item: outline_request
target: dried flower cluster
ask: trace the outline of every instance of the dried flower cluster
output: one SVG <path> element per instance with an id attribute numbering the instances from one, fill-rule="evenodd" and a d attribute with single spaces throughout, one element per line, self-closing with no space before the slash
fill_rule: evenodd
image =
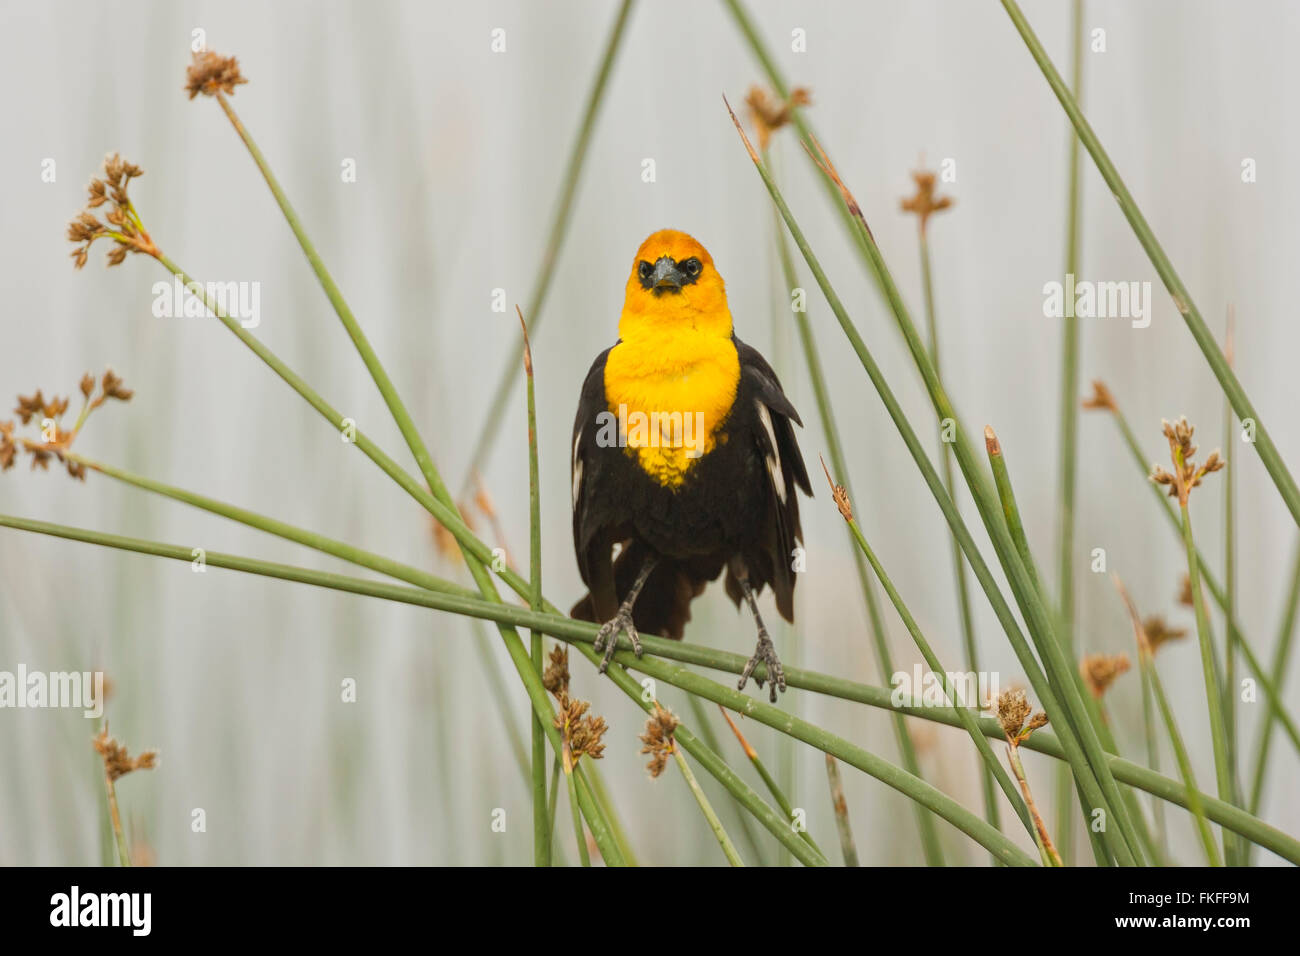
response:
<path id="1" fill-rule="evenodd" d="M 644 745 L 640 752 L 652 755 L 647 767 L 651 777 L 656 778 L 662 773 L 666 766 L 668 758 L 674 753 L 675 745 L 673 734 L 679 722 L 675 716 L 656 702 L 652 715 L 647 721 L 644 733 L 638 737 Z"/>
<path id="2" fill-rule="evenodd" d="M 1186 629 L 1172 628 L 1168 625 L 1162 616 L 1152 615 L 1144 619 L 1142 623 L 1142 631 L 1150 651 L 1153 655 L 1160 647 L 1169 642 L 1185 638 L 1188 633 Z"/>
<path id="3" fill-rule="evenodd" d="M 1092 396 L 1083 400 L 1082 407 L 1089 410 L 1100 410 L 1117 411 L 1118 407 L 1112 394 L 1104 383 L 1098 380 L 1092 382 L 1094 392 Z"/>
<path id="4" fill-rule="evenodd" d="M 835 483 L 830 475 L 824 459 L 822 459 L 823 470 L 831 487 L 833 500 L 842 517 L 848 522 L 852 522 L 854 518 L 846 487 Z"/>
<path id="5" fill-rule="evenodd" d="M 89 184 L 87 206 L 68 225 L 67 238 L 78 245 L 71 254 L 76 269 L 81 269 L 86 264 L 90 247 L 98 238 L 111 238 L 114 244 L 107 257 L 109 267 L 121 264 L 129 253 L 141 253 L 157 257 L 159 250 L 145 229 L 128 196 L 129 182 L 143 174 L 143 170 L 114 153 L 105 159 L 103 178 L 93 178 Z M 95 211 L 106 204 L 108 209 L 100 216 Z"/>
<path id="6" fill-rule="evenodd" d="M 109 399 L 128 401 L 134 392 L 125 387 L 121 378 L 109 368 L 98 381 L 88 371 L 82 378 L 79 388 L 83 397 L 82 406 L 76 422 L 71 428 L 65 429 L 61 421 L 70 404 L 70 398 L 53 396 L 47 399 L 39 388 L 32 396 L 18 396 L 15 413 L 23 427 L 34 423 L 38 431 L 38 439 L 15 434 L 15 421 L 0 421 L 0 470 L 7 470 L 14 465 L 20 451 L 32 455 L 32 467 L 47 470 L 51 459 L 56 458 L 64 463 L 70 476 L 80 480 L 85 478 L 85 466 L 66 454 L 89 416 Z"/>
<path id="7" fill-rule="evenodd" d="M 152 769 L 156 766 L 156 751 L 146 751 L 135 757 L 131 757 L 126 747 L 113 738 L 109 737 L 107 726 L 93 739 L 93 746 L 103 759 L 106 774 L 110 782 L 136 770 Z"/>
<path id="8" fill-rule="evenodd" d="M 790 122 L 795 108 L 811 105 L 811 94 L 806 88 L 798 87 L 792 90 L 789 99 L 783 100 L 769 96 L 768 92 L 757 86 L 753 86 L 747 95 L 746 100 L 759 143 L 760 150 L 766 150 L 773 133 Z"/>
<path id="9" fill-rule="evenodd" d="M 901 200 L 901 208 L 918 216 L 920 231 L 925 234 L 929 217 L 933 214 L 950 208 L 954 201 L 948 196 L 938 197 L 935 192 L 936 178 L 935 173 L 925 170 L 918 170 L 911 173 L 916 186 L 916 193 L 912 196 Z"/>
<path id="10" fill-rule="evenodd" d="M 562 733 L 562 761 L 566 773 L 571 773 L 580 758 L 585 755 L 593 759 L 602 759 L 604 749 L 603 736 L 608 728 L 604 718 L 588 713 L 590 702 L 571 698 L 569 693 L 570 677 L 567 646 L 557 645 L 550 652 L 543 676 L 543 686 L 557 699 L 558 709 L 554 721 L 554 727 Z"/>
<path id="11" fill-rule="evenodd" d="M 1193 459 L 1198 447 L 1191 443 L 1194 429 L 1183 416 L 1176 424 L 1162 419 L 1163 432 L 1169 443 L 1174 472 L 1170 473 L 1158 465 L 1154 467 L 1150 479 L 1156 484 L 1168 486 L 1170 496 L 1178 498 L 1181 505 L 1186 505 L 1191 489 L 1199 485 L 1205 475 L 1222 469 L 1226 464 L 1218 451 L 1212 452 L 1201 466 L 1197 466 Z"/>
<path id="12" fill-rule="evenodd" d="M 557 644 L 550 652 L 543 676 L 543 685 L 547 691 L 558 698 L 562 695 L 567 695 L 570 679 L 570 674 L 568 664 L 568 651 L 565 645 Z"/>
<path id="13" fill-rule="evenodd" d="M 186 81 L 185 88 L 191 100 L 200 94 L 211 96 L 221 94 L 234 95 L 236 86 L 247 82 L 240 72 L 236 56 L 224 57 L 207 50 L 194 53 L 192 61 L 186 72 Z"/>
<path id="14" fill-rule="evenodd" d="M 1033 731 L 1047 725 L 1048 719 L 1045 713 L 1032 714 L 1032 708 L 1023 689 L 1015 688 L 1000 695 L 997 700 L 997 716 L 1008 742 L 1014 749 L 1030 736 Z"/>
<path id="15" fill-rule="evenodd" d="M 1100 700 L 1113 682 L 1121 675 L 1129 670 L 1131 665 L 1129 657 L 1122 653 L 1117 655 L 1085 655 L 1080 662 L 1080 672 L 1094 697 Z"/>
<path id="16" fill-rule="evenodd" d="M 602 759 L 604 747 L 603 737 L 608 727 L 603 717 L 589 714 L 589 702 L 570 698 L 566 692 L 559 699 L 560 706 L 554 719 L 554 726 L 561 731 L 563 744 L 562 755 L 565 771 L 570 773 L 581 757 L 585 755 L 593 759 Z"/>

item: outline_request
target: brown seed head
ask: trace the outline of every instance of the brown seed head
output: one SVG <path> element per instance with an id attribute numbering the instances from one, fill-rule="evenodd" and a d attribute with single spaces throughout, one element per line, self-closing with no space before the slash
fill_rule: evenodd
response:
<path id="1" fill-rule="evenodd" d="M 1130 661 L 1127 655 L 1122 653 L 1117 655 L 1085 655 L 1080 661 L 1080 671 L 1093 696 L 1100 700 L 1115 679 L 1130 669 Z"/>
<path id="2" fill-rule="evenodd" d="M 1171 461 L 1174 467 L 1172 473 L 1157 465 L 1153 467 L 1150 480 L 1169 489 L 1169 495 L 1178 499 L 1181 505 L 1186 505 L 1192 489 L 1200 485 L 1204 476 L 1222 469 L 1226 464 L 1218 451 L 1212 452 L 1201 466 L 1197 466 L 1193 459 L 1198 449 L 1192 441 L 1194 429 L 1183 416 L 1175 424 L 1162 419 L 1162 430 L 1169 444 Z"/>
<path id="3" fill-rule="evenodd" d="M 1142 623 L 1142 628 L 1151 652 L 1155 653 L 1160 647 L 1169 642 L 1184 639 L 1188 633 L 1186 629 L 1170 627 L 1161 615 L 1152 615 L 1145 618 Z"/>
<path id="4" fill-rule="evenodd" d="M 583 755 L 594 759 L 602 759 L 604 749 L 603 736 L 607 728 L 604 718 L 589 714 L 589 702 L 570 698 L 566 692 L 559 696 L 559 707 L 553 724 L 562 734 L 566 772 L 570 772 Z"/>
<path id="5" fill-rule="evenodd" d="M 916 186 L 916 192 L 910 197 L 901 200 L 901 208 L 918 216 L 919 226 L 922 233 L 926 231 L 929 217 L 933 214 L 950 208 L 954 201 L 949 197 L 940 197 L 935 194 L 936 176 L 932 171 L 918 170 L 911 174 Z"/>
<path id="6" fill-rule="evenodd" d="M 544 671 L 543 682 L 545 689 L 556 697 L 567 696 L 570 680 L 570 674 L 568 664 L 568 650 L 566 645 L 558 644 L 552 648 L 548 658 L 548 663 Z"/>
<path id="7" fill-rule="evenodd" d="M 214 96 L 220 93 L 232 96 L 235 92 L 235 86 L 246 83 L 239 69 L 237 58 L 233 56 L 223 57 L 213 51 L 195 52 L 191 63 L 187 68 L 185 89 L 192 101 L 199 94 Z"/>
<path id="8" fill-rule="evenodd" d="M 750 88 L 745 101 L 755 128 L 760 150 L 766 150 L 773 133 L 791 121 L 794 108 L 811 105 L 811 92 L 802 87 L 797 87 L 791 91 L 789 99 L 783 101 L 771 96 L 759 86 L 755 85 Z"/>
<path id="9" fill-rule="evenodd" d="M 1011 746 L 1016 747 L 1034 731 L 1046 725 L 1048 721 L 1045 713 L 1034 714 L 1023 689 L 1014 688 L 1000 695 L 997 700 L 997 716 L 1006 737 Z"/>
<path id="10" fill-rule="evenodd" d="M 159 250 L 143 227 L 128 195 L 130 181 L 144 174 L 143 170 L 114 153 L 105 158 L 103 177 L 92 179 L 88 187 L 87 206 L 68 224 L 67 239 L 78 245 L 71 254 L 75 268 L 81 269 L 86 264 L 91 243 L 100 238 L 110 238 L 114 244 L 107 257 L 109 266 L 117 265 L 124 261 L 128 253 L 141 253 L 158 256 Z M 100 220 L 94 211 L 107 204 Z"/>
<path id="11" fill-rule="evenodd" d="M 14 421 L 0 422 L 0 470 L 7 470 L 14 465 L 19 451 L 32 455 L 32 469 L 48 470 L 51 459 L 57 458 L 65 464 L 68 474 L 75 479 L 84 481 L 87 468 L 67 455 L 71 445 L 92 413 L 109 398 L 125 401 L 130 399 L 133 393 L 125 387 L 122 380 L 110 369 L 104 373 L 101 392 L 95 393 L 96 379 L 87 372 L 78 384 L 84 401 L 76 425 L 69 429 L 63 428 L 62 419 L 71 404 L 68 396 L 46 398 L 40 388 L 31 396 L 18 396 L 15 411 L 23 426 L 34 426 L 36 433 L 31 437 L 16 435 Z"/>
<path id="12" fill-rule="evenodd" d="M 1083 409 L 1117 411 L 1118 407 L 1112 394 L 1104 383 L 1098 380 L 1092 382 L 1094 392 L 1092 396 L 1083 400 L 1082 405 Z"/>
<path id="13" fill-rule="evenodd" d="M 673 734 L 679 722 L 673 714 L 656 702 L 653 713 L 647 721 L 644 732 L 638 737 L 644 745 L 639 753 L 652 755 L 647 767 L 651 777 L 656 778 L 663 772 L 669 756 L 673 754 L 675 746 Z"/>
<path id="14" fill-rule="evenodd" d="M 108 735 L 108 729 L 106 725 L 97 736 L 91 739 L 95 750 L 101 755 L 107 777 L 112 782 L 127 774 L 141 769 L 153 769 L 156 764 L 156 751 L 147 751 L 136 757 L 131 757 L 126 747 Z"/>
<path id="15" fill-rule="evenodd" d="M 852 522 L 854 518 L 850 501 L 845 486 L 836 484 L 831 477 L 823 457 L 821 462 L 828 481 L 831 486 L 833 500 L 842 517 L 848 522 Z"/>

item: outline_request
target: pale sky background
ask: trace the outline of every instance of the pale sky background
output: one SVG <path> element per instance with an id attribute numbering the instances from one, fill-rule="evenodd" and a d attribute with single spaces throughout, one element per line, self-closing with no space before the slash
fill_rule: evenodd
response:
<path id="1" fill-rule="evenodd" d="M 63 231 L 106 151 L 118 151 L 147 170 L 131 194 L 158 244 L 195 277 L 261 283 L 261 339 L 413 472 L 415 465 L 253 164 L 214 101 L 188 101 L 181 87 L 195 27 L 216 51 L 237 54 L 249 80 L 233 98 L 414 415 L 448 484 L 459 489 L 542 253 L 572 140 L 616 8 L 612 3 L 1 2 L 3 228 L 0 232 L 0 395 L 74 392 L 81 373 L 111 365 L 137 394 L 96 414 L 76 444 L 84 455 L 290 521 L 463 581 L 464 570 L 437 554 L 424 513 L 214 320 L 154 318 L 150 286 L 167 275 L 142 256 L 105 271 L 102 247 L 75 273 Z M 500 672 L 512 724 L 526 736 L 525 701 L 498 640 L 449 615 L 0 530 L 0 669 L 106 670 L 114 684 L 110 727 L 133 749 L 158 748 L 160 768 L 122 780 L 119 793 L 132 835 L 167 864 L 531 862 L 529 801 L 483 661 Z M 915 222 L 897 209 L 917 162 L 955 161 L 954 208 L 931 222 L 934 273 L 946 382 L 966 424 L 998 428 L 1039 564 L 1055 591 L 1059 324 L 1042 316 L 1042 286 L 1063 272 L 1067 120 L 999 3 L 991 2 L 755 3 L 751 12 L 787 78 L 812 90 L 810 118 L 857 196 L 908 303 L 922 315 Z M 1105 51 L 1086 56 L 1084 109 L 1216 335 L 1236 304 L 1238 374 L 1294 474 L 1300 468 L 1291 265 L 1300 257 L 1296 48 L 1300 13 L 1292 3 L 1088 0 L 1086 28 L 1105 30 Z M 726 281 L 739 335 L 769 355 L 806 423 L 799 437 L 811 471 L 826 447 L 775 262 L 772 206 L 721 105 L 724 92 L 737 106 L 762 74 L 722 3 L 637 3 L 600 114 L 534 350 L 539 405 L 546 593 L 565 608 L 581 593 L 569 533 L 568 440 L 580 380 L 594 355 L 613 342 L 627 269 L 643 236 L 668 225 L 706 243 Z M 962 661 L 946 525 L 803 263 L 799 265 L 846 443 L 862 526 L 944 662 Z M 1153 283 L 1153 324 L 1084 320 L 1081 374 L 1110 384 L 1152 461 L 1166 455 L 1158 421 L 1187 414 L 1206 452 L 1222 443 L 1222 398 L 1205 362 L 1095 168 L 1084 158 L 1082 278 Z M 1191 614 L 1173 603 L 1183 553 L 1109 421 L 1092 412 L 1079 424 L 1078 639 L 1087 650 L 1132 653 L 1132 634 L 1108 576 L 1088 572 L 1089 553 L 1103 547 L 1142 610 L 1191 628 Z M 98 863 L 101 786 L 90 745 L 93 723 L 67 711 L 0 711 L 0 863 Z M 21 465 L 0 477 L 0 512 L 362 575 L 322 555 L 94 475 L 83 485 Z M 651 782 L 638 752 L 643 714 L 576 659 L 574 685 L 611 724 L 602 768 L 643 862 L 723 862 L 676 771 Z M 798 588 L 798 651 L 786 627 L 776 637 L 785 660 L 880 685 L 846 539 L 819 474 L 803 515 L 809 567 Z M 929 405 L 909 357 L 801 150 L 780 134 L 773 149 L 786 196 L 921 436 L 933 442 Z M 1261 657 L 1271 656 L 1298 532 L 1251 448 L 1238 442 L 1239 619 Z M 905 799 L 848 767 L 843 772 L 863 862 L 918 863 L 917 831 Z M 527 556 L 527 472 L 522 390 L 516 390 L 485 476 L 513 555 Z M 1159 658 L 1203 789 L 1214 777 L 1195 638 Z M 961 733 L 917 727 L 926 778 L 979 812 L 977 761 Z M 791 691 L 781 704 L 896 761 L 889 715 Z M 688 639 L 749 653 L 753 630 L 716 588 L 698 602 Z M 794 798 L 823 848 L 836 844 L 821 757 L 800 747 Z M 1300 832 L 1295 756 L 1279 733 L 1262 814 L 1287 832 Z M 1122 751 L 1144 763 L 1138 676 L 1128 673 L 1107 698 Z M 1023 9 L 1060 68 L 1067 67 L 1068 3 L 1028 0 Z M 1222 577 L 1220 475 L 1193 499 L 1199 543 Z M 1007 684 L 1023 678 L 974 582 L 980 652 Z M 1177 860 L 1201 861 L 1186 813 L 1167 811 Z M 1243 705 L 1243 776 L 1250 781 L 1260 705 Z M 919 658 L 889 607 L 884 611 L 898 667 Z M 945 827 L 950 860 L 986 863 L 980 848 Z M 1031 756 L 1030 777 L 1050 807 L 1054 763 Z M 777 766 L 777 739 L 750 722 L 745 731 Z M 745 762 L 724 724 L 707 708 L 729 761 Z M 356 678 L 358 702 L 340 703 L 339 684 Z M 511 313 L 491 311 L 493 289 L 505 288 Z M 193 809 L 206 810 L 207 833 L 190 832 Z M 506 809 L 507 833 L 490 831 L 493 809 Z M 807 52 L 791 51 L 793 29 L 806 30 Z M 1244 158 L 1256 161 L 1257 182 L 1241 182 Z M 493 29 L 505 29 L 506 52 L 490 51 Z M 357 182 L 340 181 L 344 160 L 356 160 Z M 1286 700 L 1300 704 L 1295 661 Z M 693 724 L 683 697 L 664 695 Z"/>

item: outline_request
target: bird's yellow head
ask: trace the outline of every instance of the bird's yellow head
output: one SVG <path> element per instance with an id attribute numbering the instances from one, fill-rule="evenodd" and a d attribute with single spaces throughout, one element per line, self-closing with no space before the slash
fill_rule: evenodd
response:
<path id="1" fill-rule="evenodd" d="M 693 332 L 730 338 L 732 331 L 732 321 L 727 303 L 724 283 L 706 249 L 691 236 L 677 230 L 660 230 L 650 235 L 639 248 L 626 286 L 625 301 L 619 328 L 620 338 L 626 340 L 637 337 Z"/>

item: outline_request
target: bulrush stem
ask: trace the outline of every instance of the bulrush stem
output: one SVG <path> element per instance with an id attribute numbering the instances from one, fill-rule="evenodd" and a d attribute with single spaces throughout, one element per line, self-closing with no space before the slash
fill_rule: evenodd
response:
<path id="1" fill-rule="evenodd" d="M 795 318 L 829 453 L 837 474 L 849 485 L 846 460 L 821 362 L 806 311 L 795 311 Z M 853 552 L 856 571 L 865 606 L 878 668 L 883 675 L 890 675 L 895 672 L 877 596 L 871 577 L 860 550 L 855 548 Z M 921 808 L 918 812 L 918 823 L 923 851 L 928 865 L 943 865 L 942 850 L 932 816 Z M 894 719 L 894 731 L 905 768 L 914 775 L 921 776 L 914 745 L 901 714 Z M 794 289 L 798 284 L 788 243 L 778 217 L 776 228 L 778 250 L 787 289 Z M 986 816 L 991 826 L 998 827 L 996 805 L 990 814 L 986 803 Z"/>
<path id="2" fill-rule="evenodd" d="M 1063 866 L 1062 860 L 1053 843 L 1043 820 L 1033 800 L 1032 795 L 1018 751 L 1018 747 L 1008 739 L 1007 753 L 1008 761 L 1019 784 L 1026 804 L 1033 820 L 1035 841 L 1044 860 L 1044 864 L 1057 867 Z"/>
<path id="3" fill-rule="evenodd" d="M 859 867 L 859 862 L 848 813 L 847 801 L 845 797 L 837 763 L 831 755 L 827 754 L 825 758 L 829 787 L 844 859 L 845 867 Z"/>
<path id="4" fill-rule="evenodd" d="M 644 635 L 644 656 L 640 659 L 624 648 L 615 655 L 615 661 L 736 711 L 829 752 L 902 790 L 915 787 L 898 769 L 831 734 L 790 717 L 778 709 L 690 671 L 674 662 L 690 663 L 739 675 L 748 659 L 741 655 Z M 525 627 L 534 627 L 559 640 L 589 651 L 597 626 L 552 613 L 537 614 L 526 608 L 340 575 L 216 552 L 207 552 L 207 565 L 245 572 Z M 952 708 L 892 704 L 892 691 L 802 669 L 787 669 L 787 685 L 959 728 L 962 722 Z M 190 563 L 191 548 L 0 514 L 0 526 Z M 1196 792 L 1208 818 L 1300 866 L 1300 841 L 1230 804 Z M 1185 785 L 1111 753 L 1107 762 L 1118 780 L 1186 809 L 1191 802 Z M 760 817 L 778 838 L 789 833 L 788 847 L 797 856 L 813 852 L 791 832 L 790 824 L 769 808 L 770 817 Z M 1039 730 L 1022 746 L 1064 760 L 1064 749 L 1055 735 Z M 996 842 L 979 819 L 944 805 L 945 817 Z M 620 687 L 636 695 L 644 710 L 651 711 L 654 704 L 640 701 L 642 688 L 623 668 L 609 668 Z M 993 718 L 981 718 L 978 725 L 987 738 L 1003 738 L 1002 726 Z M 680 724 L 674 738 L 691 754 L 687 741 Z M 726 785 L 734 775 L 721 763 L 719 779 Z M 933 803 L 938 801 L 923 785 L 918 792 Z M 587 656 L 594 664 L 599 658 L 592 652 Z M 1009 858 L 1018 860 L 1014 847 Z"/>
<path id="5" fill-rule="evenodd" d="M 105 779 L 107 799 L 120 866 L 127 867 L 132 866 L 120 815 L 114 781 L 111 774 L 105 772 Z"/>
<path id="6" fill-rule="evenodd" d="M 886 298 L 922 374 L 937 414 L 956 423 L 954 451 L 981 515 L 1048 672 L 1045 676 L 961 517 L 879 367 L 817 259 L 776 184 L 732 112 L 732 120 L 761 179 L 895 425 L 976 574 L 1039 700 L 1054 720 L 1077 780 L 1087 793 L 1090 807 L 1105 807 L 1117 824 L 1101 835 L 1121 864 L 1135 864 L 1131 827 L 1093 727 L 1087 723 L 1084 707 L 1053 633 L 1053 624 L 1012 544 L 997 510 L 996 495 L 980 468 L 954 410 L 936 376 L 929 357 L 856 203 L 823 154 L 820 161 L 824 172 L 841 186 L 842 200 L 852 213 L 873 268 L 887 294 Z M 1062 699 L 1058 701 L 1053 688 L 1061 687 Z"/>
<path id="7" fill-rule="evenodd" d="M 673 755 L 710 828 L 718 842 L 729 864 L 734 867 L 741 867 L 745 866 L 716 813 L 707 798 L 679 748 L 673 747 Z"/>
<path id="8" fill-rule="evenodd" d="M 1300 606 L 1300 547 L 1297 547 L 1289 587 L 1283 608 L 1270 671 L 1277 675 L 1279 682 L 1285 677 L 1294 635 L 1297 611 Z M 1271 708 L 1265 716 L 1258 741 L 1254 763 L 1255 769 L 1248 806 L 1252 814 L 1257 813 L 1260 805 L 1265 781 L 1273 729 L 1276 725 L 1276 714 Z"/>
<path id="9" fill-rule="evenodd" d="M 1239 418 L 1252 420 L 1256 423 L 1255 448 L 1296 523 L 1300 525 L 1300 489 L 1282 459 L 1275 445 L 1182 281 L 1069 89 L 1049 57 L 1015 0 L 1001 0 L 1006 11 L 1091 156 L 1139 242 L 1143 247 Z"/>
<path id="10" fill-rule="evenodd" d="M 575 778 L 573 770 L 566 767 L 565 774 L 572 814 L 572 822 L 578 851 L 582 867 L 591 867 L 591 860 L 583 828 L 583 815 L 579 809 L 579 802 Z"/>
<path id="11" fill-rule="evenodd" d="M 794 809 L 784 791 L 768 769 L 754 748 L 742 733 L 725 707 L 719 705 L 719 709 L 742 748 L 754 769 L 762 780 L 791 827 L 794 821 Z M 824 855 L 806 829 L 802 828 L 799 832 L 804 841 L 818 853 Z M 692 697 L 694 703 L 698 698 Z"/>
<path id="12" fill-rule="evenodd" d="M 540 523 L 540 502 L 537 427 L 533 362 L 523 313 L 516 307 L 524 338 L 523 365 L 526 378 L 526 398 L 528 433 L 530 542 L 530 609 L 540 612 L 543 606 Z M 549 866 L 551 861 L 550 835 L 547 814 L 545 730 L 538 715 L 533 715 L 531 750 L 534 844 L 534 862 L 536 866 Z M 543 634 L 534 628 L 530 633 L 530 652 L 537 676 L 542 676 L 544 665 Z"/>
<path id="13" fill-rule="evenodd" d="M 1075 588 L 1074 579 L 1075 499 L 1076 495 L 1080 330 L 1077 317 L 1071 311 L 1062 321 L 1060 424 L 1058 571 L 1058 602 L 1059 636 L 1068 658 L 1077 658 L 1073 637 Z M 1081 238 L 1080 190 L 1080 141 L 1072 129 L 1069 138 L 1065 267 L 1066 274 L 1078 274 Z M 1057 815 L 1057 835 L 1062 858 L 1073 859 L 1073 814 L 1074 786 L 1062 767 L 1056 781 Z M 1072 89 L 1077 100 L 1082 97 L 1082 69 L 1084 54 L 1083 0 L 1073 0 L 1071 34 Z"/>
<path id="14" fill-rule="evenodd" d="M 959 619 L 967 665 L 971 672 L 978 675 L 980 671 L 973 619 L 973 612 L 962 551 L 957 537 L 949 535 L 958 605 Z M 922 282 L 930 349 L 936 374 L 941 376 L 940 350 L 932 280 L 931 259 L 925 217 L 919 219 L 918 236 L 922 269 Z M 981 775 L 986 819 L 995 827 L 999 826 L 999 814 L 994 773 L 986 760 L 981 769 Z M 952 455 L 947 442 L 943 440 L 943 429 L 940 425 L 940 454 L 945 488 L 950 498 L 956 501 L 956 485 Z M 994 758 L 993 766 L 1000 766 Z"/>
<path id="15" fill-rule="evenodd" d="M 1203 595 L 1201 589 L 1198 556 L 1193 539 L 1191 522 L 1186 495 L 1180 501 L 1184 541 L 1189 570 L 1189 577 L 1202 663 L 1219 797 L 1227 802 L 1235 802 L 1232 770 L 1227 746 L 1225 721 L 1222 704 L 1222 687 Z"/>
<path id="16" fill-rule="evenodd" d="M 1019 798 L 1015 788 L 978 726 L 976 713 L 971 710 L 981 702 L 960 700 L 947 671 L 920 629 L 909 609 L 863 534 L 855 517 L 844 486 L 835 484 L 822 461 L 823 467 L 832 489 L 833 500 L 847 524 L 858 548 L 870 564 L 890 600 L 932 673 L 942 680 L 945 695 L 954 708 L 959 720 L 971 736 L 985 766 L 999 784 L 1011 805 L 1028 831 L 1032 834 L 1033 828 L 1027 809 Z"/>
<path id="17" fill-rule="evenodd" d="M 1205 849 L 1209 866 L 1220 867 L 1224 864 L 1219 848 L 1207 820 L 1187 750 L 1153 660 L 1149 655 L 1139 652 L 1139 660 L 1150 681 L 1155 698 L 1171 740 L 1179 770 L 1187 789 L 1190 810 L 1196 822 L 1198 833 Z"/>
<path id="18" fill-rule="evenodd" d="M 1300 754 L 1300 731 L 1283 704 L 1279 689 L 1270 674 L 1284 675 L 1286 670 L 1275 667 L 1268 669 L 1262 667 L 1249 642 L 1242 632 L 1233 614 L 1229 612 L 1230 605 L 1225 591 L 1214 578 L 1208 564 L 1198 550 L 1196 554 L 1201 581 L 1225 616 L 1226 630 L 1231 634 L 1237 648 L 1260 687 L 1264 689 L 1269 706 L 1269 715 L 1265 718 L 1267 727 L 1274 720 L 1281 724 L 1296 751 Z M 1089 403 L 1089 407 L 1102 408 L 1110 412 L 1125 444 L 1128 448 L 1138 469 L 1145 477 L 1148 473 L 1149 465 L 1130 425 L 1107 388 L 1100 383 L 1095 383 L 1098 393 Z M 1164 486 L 1146 482 L 1181 542 L 1182 524 L 1179 513 L 1163 490 Z M 1300 598 L 1300 551 L 1298 551 L 1293 579 L 1293 589 L 1287 601 Z"/>
<path id="19" fill-rule="evenodd" d="M 1222 866 L 1222 859 L 1207 820 L 1204 806 L 1205 801 L 1197 788 L 1189 756 L 1178 728 L 1154 662 L 1154 650 L 1136 607 L 1117 573 L 1112 573 L 1112 580 L 1127 610 L 1134 632 L 1140 667 L 1144 679 L 1149 683 L 1167 729 L 1188 797 L 1187 805 L 1197 822 L 1198 831 L 1206 850 L 1207 858 L 1212 866 Z"/>

